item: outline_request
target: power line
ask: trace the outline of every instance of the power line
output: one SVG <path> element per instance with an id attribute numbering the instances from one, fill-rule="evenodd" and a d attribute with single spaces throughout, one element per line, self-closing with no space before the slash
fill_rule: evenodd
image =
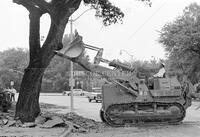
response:
<path id="1" fill-rule="evenodd" d="M 154 13 L 153 11 L 153 14 L 147 18 L 147 20 L 137 28 L 137 30 L 133 33 L 131 35 L 129 38 L 129 39 L 133 37 L 138 31 L 142 29 L 144 25 L 148 23 L 148 22 L 152 17 L 156 15 L 156 13 L 166 4 L 166 0 Z"/>

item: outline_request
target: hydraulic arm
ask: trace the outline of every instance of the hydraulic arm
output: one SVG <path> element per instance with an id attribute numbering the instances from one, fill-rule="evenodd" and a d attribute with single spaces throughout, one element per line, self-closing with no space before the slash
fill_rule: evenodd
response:
<path id="1" fill-rule="evenodd" d="M 122 72 L 120 73 L 127 72 L 123 74 L 130 75 L 127 73 L 132 73 L 134 70 L 134 68 L 130 67 L 130 66 L 115 60 L 111 61 L 102 58 L 103 52 L 103 48 L 100 48 L 86 44 L 85 45 L 82 41 L 82 37 L 78 35 L 76 35 L 76 37 L 68 46 L 64 48 L 60 51 L 55 51 L 55 53 L 59 56 L 66 58 L 80 65 L 85 69 L 88 71 L 96 73 L 107 79 L 108 81 L 118 85 L 123 88 L 127 90 L 127 92 L 128 92 L 136 96 L 139 94 L 134 90 L 128 87 L 121 83 L 117 80 L 109 76 L 109 71 L 104 72 L 103 70 L 102 72 L 102 66 L 99 65 L 100 62 L 102 62 L 106 63 L 110 66 L 114 67 L 117 71 L 118 70 Z M 97 51 L 97 53 L 94 59 L 94 63 L 93 64 L 87 61 L 82 59 L 82 54 L 86 48 L 88 49 Z M 136 77 L 135 76 L 136 81 L 138 81 Z M 104 70 L 109 70 L 107 69 L 106 69 Z M 112 71 L 111 69 L 110 72 Z"/>

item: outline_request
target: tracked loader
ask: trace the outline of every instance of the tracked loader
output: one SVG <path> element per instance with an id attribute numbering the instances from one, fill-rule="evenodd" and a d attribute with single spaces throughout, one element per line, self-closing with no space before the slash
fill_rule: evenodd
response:
<path id="1" fill-rule="evenodd" d="M 195 97 L 199 97 L 199 95 L 190 91 L 190 83 L 186 81 L 181 84 L 176 77 L 162 78 L 153 78 L 153 88 L 148 86 L 147 82 L 145 79 L 138 77 L 136 72 L 134 68 L 128 65 L 115 60 L 110 61 L 102 58 L 103 49 L 88 45 L 83 43 L 81 35 L 76 35 L 75 39 L 68 45 L 60 51 L 54 51 L 57 55 L 68 59 L 79 64 L 88 71 L 93 72 L 98 74 L 108 80 L 102 87 L 102 107 L 100 111 L 100 116 L 102 121 L 112 126 L 123 126 L 127 124 L 135 124 L 148 122 L 159 123 L 175 123 L 179 122 L 183 120 L 186 114 L 186 109 L 191 106 L 192 98 Z M 89 49 L 96 50 L 97 54 L 94 60 L 94 63 L 90 63 L 82 59 L 82 54 L 86 48 Z M 106 63 L 110 66 L 114 68 L 113 70 L 104 72 L 99 64 L 101 62 Z"/>

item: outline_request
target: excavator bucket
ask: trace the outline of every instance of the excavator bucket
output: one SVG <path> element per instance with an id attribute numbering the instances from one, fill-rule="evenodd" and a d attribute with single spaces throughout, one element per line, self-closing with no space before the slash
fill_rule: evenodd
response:
<path id="1" fill-rule="evenodd" d="M 64 48 L 58 51 L 55 51 L 57 55 L 58 53 L 58 55 L 69 59 L 73 59 L 77 58 L 82 55 L 83 52 L 85 48 L 84 49 L 84 44 L 82 40 L 82 37 L 77 33 L 75 36 L 74 40 L 69 44 L 64 46 Z"/>

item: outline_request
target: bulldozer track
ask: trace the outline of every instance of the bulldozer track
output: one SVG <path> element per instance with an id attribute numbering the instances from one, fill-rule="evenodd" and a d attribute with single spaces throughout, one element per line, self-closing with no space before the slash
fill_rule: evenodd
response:
<path id="1" fill-rule="evenodd" d="M 114 104 L 109 106 L 105 111 L 101 110 L 100 113 L 101 118 L 103 122 L 107 123 L 109 125 L 117 127 L 126 126 L 138 125 L 142 124 L 176 124 L 180 122 L 184 119 L 186 113 L 184 107 L 180 104 L 176 102 L 170 103 L 156 102 L 150 102 L 146 103 L 142 102 L 137 102 L 132 103 L 116 104 Z M 120 113 L 116 112 L 116 109 L 120 112 L 124 111 L 133 110 L 133 109 L 135 105 L 136 104 L 140 106 L 146 106 L 155 104 L 156 103 L 157 106 L 166 108 L 173 107 L 179 108 L 180 112 L 179 114 L 173 114 L 175 115 L 170 114 L 170 115 L 167 114 L 151 113 L 142 114 L 136 113 L 135 114 L 122 116 Z"/>

